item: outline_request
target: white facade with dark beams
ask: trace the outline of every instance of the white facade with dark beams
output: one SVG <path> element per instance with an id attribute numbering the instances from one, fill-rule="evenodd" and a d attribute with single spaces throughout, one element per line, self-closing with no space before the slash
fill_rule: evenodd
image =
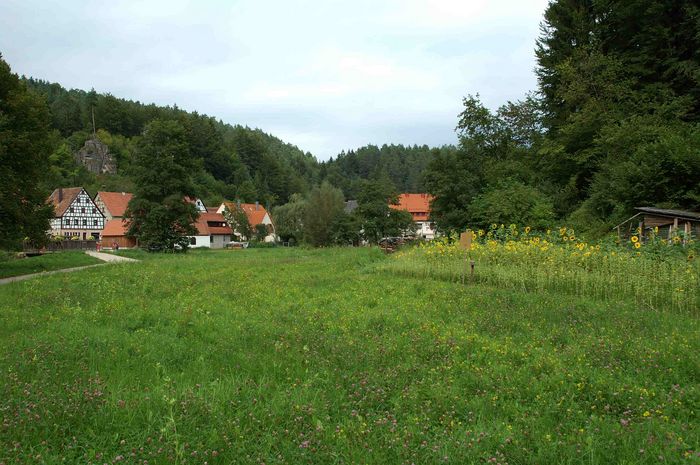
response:
<path id="1" fill-rule="evenodd" d="M 76 237 L 83 240 L 92 237 L 99 240 L 105 224 L 105 216 L 82 187 L 55 189 L 47 201 L 54 206 L 54 217 L 51 221 L 51 235 L 71 238 Z"/>

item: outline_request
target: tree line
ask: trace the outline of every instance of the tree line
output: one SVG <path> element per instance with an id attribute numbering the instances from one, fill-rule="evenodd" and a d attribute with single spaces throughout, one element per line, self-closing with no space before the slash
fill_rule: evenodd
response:
<path id="1" fill-rule="evenodd" d="M 458 152 L 439 154 L 426 169 L 425 185 L 434 196 L 433 217 L 444 231 L 497 223 L 517 223 L 540 227 L 563 221 L 596 236 L 607 232 L 615 224 L 625 219 L 638 205 L 700 210 L 700 9 L 696 2 L 683 0 L 555 0 L 547 6 L 536 46 L 538 91 L 490 112 L 475 94 L 466 97 L 457 127 L 459 139 Z"/>

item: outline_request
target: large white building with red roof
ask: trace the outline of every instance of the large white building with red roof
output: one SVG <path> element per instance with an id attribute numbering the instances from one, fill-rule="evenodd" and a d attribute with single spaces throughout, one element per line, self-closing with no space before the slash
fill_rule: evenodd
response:
<path id="1" fill-rule="evenodd" d="M 52 235 L 85 240 L 91 237 L 99 240 L 105 225 L 105 216 L 82 187 L 73 187 L 69 188 L 59 188 L 54 190 L 47 200 L 54 208 L 54 216 L 50 223 Z"/>
<path id="2" fill-rule="evenodd" d="M 430 203 L 432 200 L 432 195 L 425 193 L 403 193 L 398 196 L 398 204 L 393 204 L 389 206 L 395 209 L 408 211 L 412 215 L 416 228 L 416 235 L 425 239 L 433 239 L 435 236 L 434 224 L 430 221 Z"/>

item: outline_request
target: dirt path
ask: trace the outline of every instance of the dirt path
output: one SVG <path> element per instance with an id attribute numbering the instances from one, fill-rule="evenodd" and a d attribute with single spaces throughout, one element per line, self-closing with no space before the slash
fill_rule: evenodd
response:
<path id="1" fill-rule="evenodd" d="M 85 253 L 106 263 L 99 264 L 76 267 L 23 275 L 4 278 L 0 279 L 0 285 L 8 284 L 12 282 L 16 282 L 55 274 L 72 272 L 97 267 L 104 266 L 110 263 L 117 263 L 138 262 L 138 260 L 106 253 L 90 251 L 86 251 Z"/>
<path id="2" fill-rule="evenodd" d="M 102 252 L 86 251 L 85 253 L 91 256 L 106 262 L 111 263 L 115 263 L 120 262 L 124 263 L 129 262 L 138 262 L 138 260 L 126 257 L 116 255 Z"/>

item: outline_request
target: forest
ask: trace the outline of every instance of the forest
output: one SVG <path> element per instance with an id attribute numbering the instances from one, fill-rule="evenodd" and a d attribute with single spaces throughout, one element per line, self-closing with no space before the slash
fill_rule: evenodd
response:
<path id="1" fill-rule="evenodd" d="M 527 224 L 540 229 L 564 222 L 591 236 L 602 236 L 639 206 L 700 210 L 700 8 L 690 0 L 556 0 L 547 5 L 536 46 L 538 88 L 521 99 L 490 110 L 480 100 L 477 89 L 465 89 L 462 113 L 455 118 L 458 145 L 438 147 L 393 145 L 369 145 L 341 153 L 326 161 L 318 161 L 315 156 L 262 131 L 178 108 L 131 101 L 90 90 L 66 89 L 59 84 L 13 75 L 3 61 L 0 101 L 4 179 L 34 176 L 20 166 L 13 168 L 7 159 L 27 157 L 27 146 L 21 151 L 10 139 L 23 137 L 21 127 L 12 128 L 12 108 L 9 94 L 27 92 L 34 95 L 33 123 L 42 126 L 32 133 L 35 162 L 49 168 L 31 178 L 42 195 L 59 186 L 84 186 L 92 193 L 98 190 L 135 190 L 135 160 L 149 160 L 137 154 L 146 127 L 153 122 L 173 122 L 180 128 L 194 193 L 210 204 L 235 199 L 291 210 L 324 183 L 340 191 L 344 200 L 367 197 L 367 189 L 390 197 L 399 192 L 429 192 L 434 196 L 432 219 L 443 232 L 503 223 Z M 74 154 L 94 132 L 116 157 L 117 175 L 93 175 L 75 161 Z M 3 190 L 3 207 L 9 212 L 13 187 Z"/>

